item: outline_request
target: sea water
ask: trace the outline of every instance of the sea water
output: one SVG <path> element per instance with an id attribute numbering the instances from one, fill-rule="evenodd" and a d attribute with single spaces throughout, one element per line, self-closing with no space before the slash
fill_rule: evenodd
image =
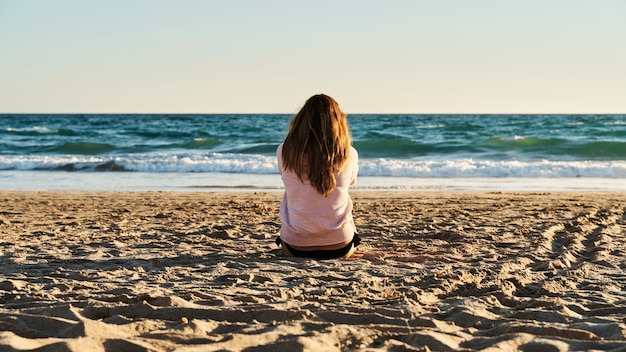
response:
<path id="1" fill-rule="evenodd" d="M 0 190 L 164 190 L 281 189 L 282 185 L 276 164 L 275 151 L 286 135 L 291 114 L 251 114 L 239 115 L 219 114 L 193 115 L 171 114 L 0 114 Z M 354 114 L 348 116 L 354 147 L 359 151 L 359 178 L 356 190 L 626 190 L 626 115 L 428 115 Z"/>

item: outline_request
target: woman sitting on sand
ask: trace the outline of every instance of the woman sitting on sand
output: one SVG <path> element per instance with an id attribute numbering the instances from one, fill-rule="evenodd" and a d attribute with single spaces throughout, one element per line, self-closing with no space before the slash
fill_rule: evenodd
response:
<path id="1" fill-rule="evenodd" d="M 360 242 L 352 217 L 352 201 L 348 193 L 348 187 L 356 182 L 358 167 L 358 153 L 351 145 L 351 139 L 346 117 L 335 100 L 327 95 L 321 94 L 309 98 L 303 107 L 290 122 L 289 130 L 284 142 L 277 148 L 277 158 L 279 170 L 285 187 L 285 191 L 280 209 L 280 216 L 282 225 L 277 243 L 282 243 L 284 252 L 288 255 L 321 259 L 328 259 L 352 256 Z"/>

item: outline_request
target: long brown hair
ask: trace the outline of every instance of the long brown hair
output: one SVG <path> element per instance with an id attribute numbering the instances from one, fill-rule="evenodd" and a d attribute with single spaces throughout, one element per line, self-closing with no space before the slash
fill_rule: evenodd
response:
<path id="1" fill-rule="evenodd" d="M 347 162 L 351 143 L 350 133 L 346 117 L 335 100 L 329 96 L 320 93 L 308 99 L 302 108 L 290 122 L 289 130 L 283 145 L 282 154 L 284 168 L 293 171 L 303 181 L 304 175 L 324 198 L 336 188 L 336 182 L 334 173 L 342 170 Z"/>

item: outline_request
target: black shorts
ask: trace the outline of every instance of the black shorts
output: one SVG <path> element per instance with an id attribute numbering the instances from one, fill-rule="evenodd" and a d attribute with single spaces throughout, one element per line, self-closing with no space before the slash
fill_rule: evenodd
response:
<path id="1" fill-rule="evenodd" d="M 297 250 L 293 248 L 286 243 L 282 241 L 280 237 L 275 240 L 278 245 L 283 245 L 290 253 L 297 257 L 303 257 L 315 259 L 333 259 L 343 257 L 349 253 L 353 246 L 356 248 L 361 242 L 360 237 L 355 233 L 352 240 L 349 244 L 344 247 L 338 249 L 330 250 L 315 250 L 309 251 Z"/>

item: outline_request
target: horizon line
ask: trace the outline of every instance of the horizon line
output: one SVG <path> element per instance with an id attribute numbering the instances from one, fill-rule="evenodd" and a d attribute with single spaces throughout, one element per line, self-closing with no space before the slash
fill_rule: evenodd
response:
<path id="1" fill-rule="evenodd" d="M 0 112 L 0 115 L 92 115 L 295 115 L 297 112 L 288 113 L 286 112 Z M 626 112 L 534 112 L 344 112 L 347 115 L 626 115 Z"/>

